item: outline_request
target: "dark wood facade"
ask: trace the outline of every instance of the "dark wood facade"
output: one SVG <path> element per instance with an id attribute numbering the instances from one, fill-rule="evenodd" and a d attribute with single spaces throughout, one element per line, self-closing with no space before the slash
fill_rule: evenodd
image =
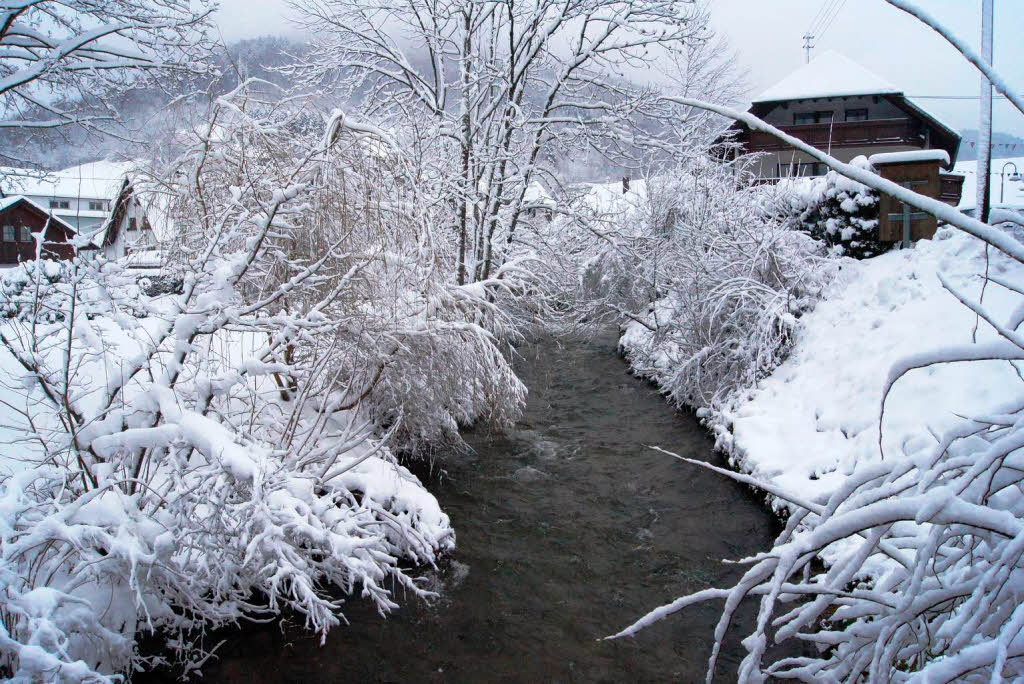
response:
<path id="1" fill-rule="evenodd" d="M 899 242 L 904 240 L 905 229 L 909 226 L 909 239 L 913 241 L 933 238 L 938 226 L 936 217 L 909 207 L 895 198 L 883 193 L 880 197 L 879 206 L 879 240 L 886 242 Z M 916 161 L 912 162 L 886 164 L 877 167 L 880 176 L 895 183 L 905 186 L 917 193 L 936 198 L 940 195 L 941 184 L 938 161 Z"/>
<path id="2" fill-rule="evenodd" d="M 70 242 L 75 233 L 72 227 L 57 217 L 51 216 L 44 210 L 26 198 L 18 198 L 0 209 L 0 264 L 8 265 L 36 259 L 36 246 L 32 234 L 46 229 L 43 245 L 43 257 L 64 260 L 73 258 L 76 252 Z"/>
<path id="3" fill-rule="evenodd" d="M 856 97 L 816 98 L 808 100 L 753 103 L 750 112 L 774 125 L 785 133 L 819 149 L 829 150 L 843 161 L 850 161 L 842 151 L 851 150 L 858 154 L 867 154 L 905 149 L 943 149 L 948 153 L 951 163 L 955 161 L 960 143 L 960 136 L 929 115 L 900 94 L 881 94 Z M 783 152 L 791 148 L 774 136 L 763 132 L 751 130 L 740 122 L 732 127 L 736 134 L 735 140 L 748 152 Z M 824 122 L 785 125 L 786 114 L 809 107 L 825 110 L 832 118 Z M 846 121 L 849 111 L 865 112 L 864 119 Z"/>

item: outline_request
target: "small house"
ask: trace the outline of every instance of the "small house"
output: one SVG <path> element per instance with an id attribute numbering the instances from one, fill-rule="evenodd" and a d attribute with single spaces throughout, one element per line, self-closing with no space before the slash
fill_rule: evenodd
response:
<path id="1" fill-rule="evenodd" d="M 76 233 L 75 228 L 59 217 L 54 215 L 29 198 L 20 195 L 0 198 L 0 265 L 12 265 L 36 259 L 36 244 L 33 234 L 37 234 L 45 230 L 42 252 L 44 257 L 61 260 L 74 258 L 75 250 L 71 242 Z"/>
<path id="2" fill-rule="evenodd" d="M 549 222 L 552 220 L 554 212 L 557 208 L 557 204 L 542 185 L 534 179 L 526 188 L 523 199 L 524 211 L 527 218 L 532 219 L 542 217 Z"/>
<path id="3" fill-rule="evenodd" d="M 136 164 L 129 162 L 96 161 L 53 172 L 41 172 L 25 169 L 0 169 L 3 195 L 24 196 L 91 240 L 111 260 L 119 259 L 134 250 L 151 249 L 158 243 L 147 216 L 147 212 L 134 189 L 132 181 Z"/>

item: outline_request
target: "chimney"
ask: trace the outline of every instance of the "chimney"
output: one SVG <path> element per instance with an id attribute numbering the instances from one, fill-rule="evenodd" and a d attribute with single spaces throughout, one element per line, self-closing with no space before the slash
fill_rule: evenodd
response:
<path id="1" fill-rule="evenodd" d="M 630 177 L 625 175 L 622 179 L 622 193 L 625 194 L 629 192 L 630 186 Z"/>

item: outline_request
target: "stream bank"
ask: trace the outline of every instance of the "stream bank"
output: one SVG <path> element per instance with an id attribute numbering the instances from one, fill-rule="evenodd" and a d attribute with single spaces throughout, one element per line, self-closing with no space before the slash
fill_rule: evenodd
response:
<path id="1" fill-rule="evenodd" d="M 720 563 L 768 548 L 778 530 L 777 522 L 747 487 L 646 448 L 653 444 L 686 456 L 724 464 L 697 418 L 674 411 L 648 382 L 632 376 L 615 351 L 616 338 L 607 336 L 594 340 L 563 343 L 561 348 L 549 340 L 521 347 L 516 369 L 531 391 L 523 419 L 507 435 L 470 431 L 465 437 L 476 453 L 446 461 L 444 476 L 427 484 L 451 518 L 458 536 L 456 551 L 440 570 L 427 576 L 440 597 L 428 605 L 400 595 L 401 608 L 382 621 L 364 602 L 353 598 L 344 609 L 351 626 L 336 627 L 323 646 L 299 624 L 278 623 L 225 632 L 226 642 L 203 670 L 207 682 L 542 682 L 702 681 L 721 603 L 691 608 L 642 632 L 636 639 L 599 641 L 652 609 L 688 592 L 734 582 L 741 570 Z M 732 681 L 743 651 L 738 638 L 752 624 L 756 605 L 746 605 L 719 662 L 719 681 Z M 154 674 L 133 681 L 158 681 Z"/>

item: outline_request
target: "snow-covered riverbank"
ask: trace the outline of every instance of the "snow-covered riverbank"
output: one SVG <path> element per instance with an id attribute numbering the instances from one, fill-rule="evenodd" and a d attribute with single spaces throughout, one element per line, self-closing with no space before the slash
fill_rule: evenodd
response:
<path id="1" fill-rule="evenodd" d="M 879 459 L 879 415 L 883 390 L 892 364 L 908 355 L 971 341 L 976 317 L 941 286 L 940 273 L 953 285 L 976 299 L 980 293 L 986 253 L 980 241 L 947 227 L 932 240 L 920 241 L 913 250 L 895 251 L 864 261 L 843 260 L 840 272 L 814 310 L 801 318 L 793 349 L 787 360 L 753 389 L 733 395 L 723 406 L 699 411 L 736 468 L 807 498 L 823 498 L 836 489 L 855 464 Z M 1004 401 L 1010 384 L 1019 382 L 1018 371 L 1009 361 L 992 361 L 967 364 L 950 364 L 911 372 L 896 384 L 886 403 L 882 444 L 885 454 L 920 452 L 935 443 L 922 437 L 921 425 L 926 424 L 933 435 L 940 435 L 962 415 L 975 415 Z M 989 273 L 1024 286 L 1024 268 L 990 249 Z M 1000 319 L 1010 314 L 1014 300 L 1004 288 L 988 284 L 984 302 Z M 649 341 L 649 332 L 639 323 L 627 325 L 621 344 L 628 355 Z M 982 320 L 977 331 L 978 342 L 993 339 L 997 333 Z M 775 497 L 772 504 L 782 513 L 786 504 Z"/>

